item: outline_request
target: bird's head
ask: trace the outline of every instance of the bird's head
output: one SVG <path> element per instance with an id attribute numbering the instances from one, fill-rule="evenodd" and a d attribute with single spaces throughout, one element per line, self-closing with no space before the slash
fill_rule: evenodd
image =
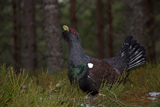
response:
<path id="1" fill-rule="evenodd" d="M 71 28 L 67 27 L 69 26 L 64 25 L 63 27 L 64 31 L 62 32 L 62 36 L 65 41 L 69 44 L 77 43 L 81 43 L 81 40 L 79 34 L 75 29 Z"/>

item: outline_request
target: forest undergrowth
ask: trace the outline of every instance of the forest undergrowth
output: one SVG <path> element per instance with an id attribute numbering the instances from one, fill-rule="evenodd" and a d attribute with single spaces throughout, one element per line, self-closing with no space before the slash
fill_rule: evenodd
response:
<path id="1" fill-rule="evenodd" d="M 68 107 L 66 106 L 85 107 L 91 107 L 89 106 L 95 107 L 99 106 L 100 107 L 106 106 L 113 107 L 118 107 L 122 106 L 133 107 L 131 106 L 138 107 L 144 106 L 153 107 L 158 107 L 160 104 L 160 94 L 154 97 L 149 94 L 152 92 L 160 92 L 160 64 L 155 65 L 147 64 L 131 71 L 128 77 L 120 83 L 118 81 L 111 86 L 105 86 L 100 89 L 100 93 L 104 94 L 106 96 L 99 96 L 93 97 L 81 91 L 78 87 L 71 85 L 67 75 L 67 70 L 62 71 L 64 72 L 49 75 L 43 70 L 38 70 L 35 74 L 30 73 L 26 73 L 26 70 L 21 70 L 21 73 L 16 73 L 12 66 L 6 68 L 5 64 L 0 65 L 0 106 L 2 107 L 6 106 L 17 107 L 46 107 L 61 106 Z"/>

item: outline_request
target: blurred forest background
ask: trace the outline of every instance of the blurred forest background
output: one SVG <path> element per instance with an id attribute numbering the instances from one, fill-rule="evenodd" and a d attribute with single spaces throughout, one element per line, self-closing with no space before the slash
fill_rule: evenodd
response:
<path id="1" fill-rule="evenodd" d="M 66 43 L 62 40 L 61 35 L 63 25 L 67 25 L 70 27 L 77 29 L 81 37 L 82 45 L 83 48 L 86 53 L 95 57 L 102 58 L 106 58 L 114 56 L 118 51 L 124 39 L 128 35 L 133 35 L 136 40 L 147 50 L 147 54 L 148 58 L 152 63 L 156 63 L 160 61 L 160 5 L 160 1 L 156 0 L 0 0 L 0 63 L 6 63 L 6 65 L 13 65 L 16 70 L 23 68 L 30 70 L 35 70 L 43 68 L 47 68 L 50 72 L 55 71 L 60 71 L 64 68 L 67 68 L 67 63 L 68 51 Z"/>

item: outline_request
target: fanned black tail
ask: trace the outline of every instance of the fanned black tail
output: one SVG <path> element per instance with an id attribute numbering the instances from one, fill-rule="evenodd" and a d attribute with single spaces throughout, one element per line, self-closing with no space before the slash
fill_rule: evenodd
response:
<path id="1" fill-rule="evenodd" d="M 146 50 L 141 46 L 140 45 L 136 40 L 132 40 L 133 37 L 131 36 L 127 36 L 118 53 L 117 56 L 119 56 L 122 62 L 127 68 L 127 70 L 129 70 L 133 68 L 141 65 L 145 63 L 147 59 L 145 56 L 145 52 Z"/>

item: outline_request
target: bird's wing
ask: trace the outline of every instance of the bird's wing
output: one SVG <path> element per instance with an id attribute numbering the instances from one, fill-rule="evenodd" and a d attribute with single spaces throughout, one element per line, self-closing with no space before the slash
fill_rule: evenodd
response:
<path id="1" fill-rule="evenodd" d="M 94 59 L 89 62 L 90 63 L 94 64 L 92 65 L 94 66 L 87 71 L 89 71 L 89 75 L 92 80 L 99 85 L 101 85 L 102 82 L 112 83 L 117 79 L 119 75 L 114 68 L 109 65 L 106 61 Z"/>

